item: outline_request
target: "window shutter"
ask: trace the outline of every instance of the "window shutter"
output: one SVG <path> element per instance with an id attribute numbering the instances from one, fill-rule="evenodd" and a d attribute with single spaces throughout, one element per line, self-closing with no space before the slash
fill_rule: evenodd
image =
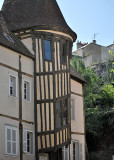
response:
<path id="1" fill-rule="evenodd" d="M 27 152 L 27 131 L 25 129 L 23 132 L 23 152 Z"/>
<path id="2" fill-rule="evenodd" d="M 69 148 L 65 148 L 65 160 L 69 160 Z"/>
<path id="3" fill-rule="evenodd" d="M 79 158 L 80 156 L 79 160 L 82 160 L 82 145 L 83 144 L 79 143 Z"/>
<path id="4" fill-rule="evenodd" d="M 16 130 L 12 130 L 12 153 L 15 154 L 16 154 L 17 149 L 16 146 L 16 138 L 17 137 L 16 133 L 17 135 Z"/>

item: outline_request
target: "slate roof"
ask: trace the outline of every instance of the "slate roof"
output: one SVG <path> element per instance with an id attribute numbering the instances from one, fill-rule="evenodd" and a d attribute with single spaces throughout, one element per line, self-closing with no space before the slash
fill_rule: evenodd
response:
<path id="1" fill-rule="evenodd" d="M 23 44 L 19 39 L 17 39 L 15 35 L 9 31 L 9 30 L 3 17 L 1 11 L 0 13 L 0 45 L 4 46 L 5 47 L 10 48 L 10 49 L 15 51 L 19 53 L 21 53 L 26 56 L 28 56 L 32 58 L 33 58 L 33 56 Z M 8 35 L 9 37 L 12 41 L 11 41 L 4 35 Z"/>
<path id="2" fill-rule="evenodd" d="M 70 27 L 67 24 L 64 18 L 56 1 L 57 0 L 5 0 L 2 9 L 3 15 L 5 19 L 8 24 L 11 31 L 16 31 L 24 29 L 36 28 L 41 29 L 53 30 L 63 32 L 68 34 L 72 36 L 73 40 L 75 41 L 77 37 L 76 33 L 72 31 Z"/>
<path id="3" fill-rule="evenodd" d="M 87 83 L 76 71 L 71 65 L 70 67 L 70 71 L 71 79 L 73 79 L 83 84 Z"/>

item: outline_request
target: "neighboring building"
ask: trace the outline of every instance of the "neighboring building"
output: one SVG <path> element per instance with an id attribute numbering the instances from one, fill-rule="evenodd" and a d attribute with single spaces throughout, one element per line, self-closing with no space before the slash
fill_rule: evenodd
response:
<path id="1" fill-rule="evenodd" d="M 16 38 L 8 29 L 1 13 L 0 11 L 0 160 L 11 160 L 13 159 L 18 160 L 22 159 L 22 133 L 23 135 L 23 159 L 32 160 L 36 159 L 35 158 L 34 146 L 35 142 L 34 140 L 35 132 L 34 127 L 35 129 L 34 120 L 34 57 L 28 50 L 21 42 L 21 41 Z"/>
<path id="2" fill-rule="evenodd" d="M 85 148 L 85 117 L 84 106 L 84 102 L 83 85 L 87 82 L 81 78 L 72 67 L 71 69 L 71 149 L 70 147 L 71 160 L 85 160 L 86 155 Z"/>
<path id="3" fill-rule="evenodd" d="M 83 61 L 84 62 L 86 67 L 91 66 L 91 68 L 96 70 L 97 74 L 102 76 L 101 72 L 104 71 L 105 73 L 106 68 L 105 64 L 107 59 L 108 59 L 112 56 L 109 54 L 109 50 L 114 51 L 114 43 L 108 46 L 107 47 L 96 44 L 96 43 L 95 39 L 93 42 L 88 44 L 89 43 L 85 43 L 83 44 L 80 42 L 77 43 L 77 50 L 72 53 L 72 55 L 76 56 L 74 55 L 80 56 Z"/>
<path id="4" fill-rule="evenodd" d="M 85 160 L 85 133 L 84 126 L 83 93 L 82 86 L 85 82 L 72 68 L 71 71 L 71 79 L 70 76 L 70 59 L 72 55 L 72 43 L 76 40 L 76 35 L 67 25 L 55 0 L 5 0 L 2 8 L 2 12 L 0 12 L 0 93 L 0 159 L 7 160 L 62 160 L 62 150 L 71 145 L 71 149 L 67 154 L 71 154 L 64 159 L 70 159 L 70 155 L 73 160 Z M 71 98 L 72 100 L 72 111 L 75 110 L 71 121 Z M 80 152 L 78 156 L 75 155 L 79 150 Z M 70 142 L 72 137 L 72 143 Z M 75 143 L 75 147 L 72 149 Z"/>
<path id="5" fill-rule="evenodd" d="M 86 82 L 86 81 L 82 79 L 78 73 L 71 67 L 71 101 L 71 143 L 70 147 L 68 146 L 64 146 L 63 149 L 63 160 L 84 160 L 86 159 L 85 144 L 85 121 L 84 104 L 83 86 Z"/>

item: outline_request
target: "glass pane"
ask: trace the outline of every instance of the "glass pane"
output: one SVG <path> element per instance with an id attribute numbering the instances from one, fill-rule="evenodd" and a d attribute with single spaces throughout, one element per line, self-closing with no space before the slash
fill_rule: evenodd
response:
<path id="1" fill-rule="evenodd" d="M 61 127 L 61 113 L 62 112 L 56 114 L 56 127 L 59 128 Z"/>
<path id="2" fill-rule="evenodd" d="M 7 129 L 7 140 L 11 140 L 11 130 L 9 129 Z"/>
<path id="3" fill-rule="evenodd" d="M 67 56 L 66 50 L 66 46 L 67 45 L 63 44 L 62 55 L 61 59 L 62 57 L 61 61 L 63 65 L 64 64 L 66 63 L 66 54 Z"/>
<path id="4" fill-rule="evenodd" d="M 62 160 L 65 160 L 64 153 L 64 151 L 62 151 Z"/>
<path id="5" fill-rule="evenodd" d="M 60 101 L 56 102 L 56 110 L 61 110 L 61 108 Z"/>
<path id="6" fill-rule="evenodd" d="M 7 142 L 7 153 L 11 153 L 11 142 Z"/>
<path id="7" fill-rule="evenodd" d="M 12 143 L 12 154 L 16 154 L 16 143 Z"/>
<path id="8" fill-rule="evenodd" d="M 69 154 L 68 156 L 69 152 L 67 151 L 65 151 L 65 160 L 69 160 Z"/>
<path id="9" fill-rule="evenodd" d="M 14 130 L 12 130 L 12 141 L 16 141 L 16 131 Z"/>
<path id="10" fill-rule="evenodd" d="M 27 146 L 27 152 L 30 152 L 30 146 Z"/>
<path id="11" fill-rule="evenodd" d="M 45 59 L 50 60 L 51 60 L 51 48 L 50 41 L 45 40 L 44 42 L 45 48 Z"/>
<path id="12" fill-rule="evenodd" d="M 75 143 L 73 143 L 73 150 L 75 150 Z"/>
<path id="13" fill-rule="evenodd" d="M 63 112 L 63 125 L 66 125 L 67 123 L 67 111 Z"/>

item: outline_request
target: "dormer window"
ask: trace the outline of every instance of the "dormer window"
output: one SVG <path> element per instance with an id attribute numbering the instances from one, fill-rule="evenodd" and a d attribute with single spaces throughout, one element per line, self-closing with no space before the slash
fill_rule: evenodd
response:
<path id="1" fill-rule="evenodd" d="M 15 43 L 13 40 L 8 34 L 4 33 L 5 38 L 9 41 L 13 43 Z"/>
<path id="2" fill-rule="evenodd" d="M 46 40 L 44 40 L 45 52 L 45 60 L 47 60 L 51 61 L 52 57 L 51 56 L 51 45 L 50 41 Z"/>

